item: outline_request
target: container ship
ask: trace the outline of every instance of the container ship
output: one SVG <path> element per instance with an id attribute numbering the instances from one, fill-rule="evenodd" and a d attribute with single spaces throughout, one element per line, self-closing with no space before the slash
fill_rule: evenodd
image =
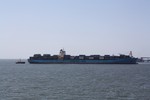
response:
<path id="1" fill-rule="evenodd" d="M 131 51 L 129 55 L 120 54 L 119 56 L 117 56 L 111 55 L 113 56 L 107 55 L 102 56 L 100 55 L 89 55 L 91 56 L 83 55 L 74 56 L 70 55 L 66 55 L 66 51 L 65 53 L 64 49 L 61 49 L 58 55 L 42 54 L 44 55 L 39 54 L 35 54 L 31 57 L 29 57 L 28 62 L 31 64 L 136 64 L 137 62 L 137 58 L 136 58 L 132 56 L 132 52 Z"/>

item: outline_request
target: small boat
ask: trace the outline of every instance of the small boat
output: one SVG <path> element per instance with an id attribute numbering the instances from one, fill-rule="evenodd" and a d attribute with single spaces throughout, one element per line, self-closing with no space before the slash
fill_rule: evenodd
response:
<path id="1" fill-rule="evenodd" d="M 25 64 L 25 62 L 23 61 L 21 61 L 21 58 L 20 60 L 15 63 L 18 64 Z"/>

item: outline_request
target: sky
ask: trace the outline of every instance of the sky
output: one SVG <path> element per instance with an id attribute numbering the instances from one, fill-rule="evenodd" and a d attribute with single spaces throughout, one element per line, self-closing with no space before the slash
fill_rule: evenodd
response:
<path id="1" fill-rule="evenodd" d="M 58 54 L 60 49 L 64 48 L 67 54 L 75 55 L 84 54 L 88 55 L 95 54 L 103 55 L 108 54 L 110 55 L 127 54 L 131 51 L 133 52 L 133 56 L 138 57 L 150 57 L 150 0 L 0 0 L 0 59 L 12 59 L 23 58 L 27 59 L 34 54 L 52 54 L 50 55 Z"/>

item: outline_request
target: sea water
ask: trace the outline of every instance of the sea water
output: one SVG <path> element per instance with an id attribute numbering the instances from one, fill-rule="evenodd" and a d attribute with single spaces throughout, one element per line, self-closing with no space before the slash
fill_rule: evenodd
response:
<path id="1" fill-rule="evenodd" d="M 150 100 L 150 64 L 135 64 L 131 65 L 129 64 L 125 65 L 113 64 L 29 64 L 27 61 L 26 64 L 15 64 L 15 60 L 0 60 L 0 100 Z"/>

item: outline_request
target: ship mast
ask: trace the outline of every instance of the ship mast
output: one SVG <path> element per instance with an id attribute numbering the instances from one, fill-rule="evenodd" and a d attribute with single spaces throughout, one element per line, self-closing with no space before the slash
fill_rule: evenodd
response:
<path id="1" fill-rule="evenodd" d="M 132 57 L 133 57 L 132 52 L 133 51 L 130 51 L 129 56 Z"/>

